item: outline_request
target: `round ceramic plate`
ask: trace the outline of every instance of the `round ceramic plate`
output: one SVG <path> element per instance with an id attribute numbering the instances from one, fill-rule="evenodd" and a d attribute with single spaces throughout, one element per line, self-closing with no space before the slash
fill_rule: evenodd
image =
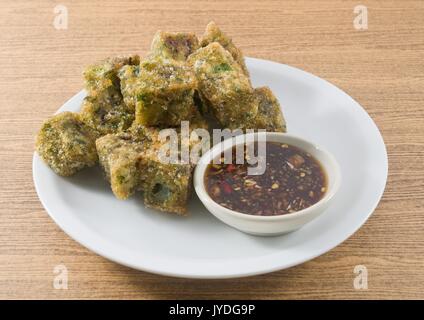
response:
<path id="1" fill-rule="evenodd" d="M 320 216 L 296 232 L 277 237 L 256 237 L 242 233 L 222 223 L 205 209 L 194 193 L 189 205 L 189 217 L 181 217 L 145 208 L 140 196 L 134 196 L 126 201 L 117 200 L 112 193 L 99 168 L 87 169 L 70 178 L 60 177 L 47 167 L 35 153 L 33 160 L 33 174 L 35 184 L 40 200 L 51 217 L 68 235 L 89 249 L 113 261 L 137 269 L 165 275 L 192 278 L 225 278 L 255 275 L 290 267 L 314 258 L 330 250 L 351 236 L 368 218 L 376 207 L 384 191 L 387 176 L 388 164 L 385 145 L 377 127 L 361 106 L 345 93 L 328 82 L 301 70 L 285 65 L 263 60 L 248 58 L 247 62 L 254 86 L 269 86 L 280 101 L 288 126 L 288 131 L 325 148 L 335 156 L 341 166 L 342 184 L 332 205 Z M 69 100 L 58 111 L 78 111 L 85 95 L 82 91 Z"/>

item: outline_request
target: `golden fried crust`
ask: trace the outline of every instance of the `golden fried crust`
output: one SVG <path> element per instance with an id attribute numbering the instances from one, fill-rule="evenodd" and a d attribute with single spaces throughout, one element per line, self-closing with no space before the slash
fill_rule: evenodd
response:
<path id="1" fill-rule="evenodd" d="M 280 105 L 277 99 L 272 92 L 269 87 L 260 87 L 254 89 L 254 93 L 258 100 L 259 104 L 257 116 L 252 120 L 244 123 L 240 123 L 239 129 L 245 130 L 250 129 L 254 130 L 263 129 L 270 132 L 286 132 L 286 123 L 283 115 L 281 109 Z"/>
<path id="2" fill-rule="evenodd" d="M 145 171 L 145 182 L 143 188 L 144 203 L 148 207 L 167 212 L 175 213 L 179 215 L 185 215 L 187 211 L 187 204 L 192 188 L 192 166 L 185 164 L 164 164 L 154 158 L 144 158 L 141 169 Z"/>
<path id="3" fill-rule="evenodd" d="M 202 38 L 200 43 L 203 48 L 211 43 L 216 42 L 221 44 L 226 50 L 230 52 L 234 59 L 240 66 L 246 76 L 249 77 L 249 73 L 245 63 L 243 55 L 240 49 L 235 46 L 230 38 L 222 32 L 216 24 L 212 21 L 207 25 L 206 30 Z"/>
<path id="4" fill-rule="evenodd" d="M 121 56 L 106 59 L 97 64 L 92 65 L 86 68 L 84 72 L 85 85 L 88 95 L 99 98 L 115 94 L 119 94 L 120 90 L 120 86 L 119 79 L 117 75 L 118 71 L 125 65 L 137 65 L 140 63 L 140 59 L 138 55 L 134 55 L 130 56 Z"/>
<path id="5" fill-rule="evenodd" d="M 137 100 L 137 92 L 140 85 L 138 77 L 140 72 L 140 65 L 135 66 L 131 65 L 125 65 L 119 70 L 118 75 L 120 82 L 120 91 L 123 97 L 124 102 L 128 109 L 135 113 L 135 108 Z"/>
<path id="6" fill-rule="evenodd" d="M 126 130 L 131 125 L 134 120 L 134 112 L 129 111 L 120 96 L 115 99 L 110 99 L 107 101 L 94 97 L 89 96 L 84 99 L 80 114 L 82 120 L 101 135 L 112 133 L 115 133 Z"/>
<path id="7" fill-rule="evenodd" d="M 254 122 L 255 128 L 251 129 L 265 129 L 272 132 L 286 132 L 286 123 L 283 115 L 281 109 L 281 107 L 277 99 L 272 92 L 269 87 L 261 87 L 257 88 L 256 87 L 254 92 L 258 99 L 259 103 L 258 113 L 256 117 Z"/>
<path id="8" fill-rule="evenodd" d="M 147 146 L 142 139 L 138 139 L 128 133 L 120 133 L 118 134 L 108 134 L 96 140 L 96 146 L 100 164 L 110 182 L 112 191 L 118 199 L 126 199 L 138 189 L 140 181 L 139 180 L 139 172 L 137 166 L 138 160 L 141 152 L 143 152 Z"/>
<path id="9" fill-rule="evenodd" d="M 160 138 L 161 129 L 134 124 L 124 133 L 106 135 L 96 140 L 96 146 L 99 157 L 99 161 L 111 185 L 112 191 L 118 199 L 126 199 L 137 190 L 143 190 L 145 205 L 159 210 L 184 215 L 186 211 L 187 202 L 192 188 L 191 180 L 194 166 L 190 164 L 166 163 L 159 155 L 161 148 L 169 142 Z M 191 131 L 203 124 L 192 124 Z M 178 141 L 181 141 L 180 135 L 177 131 Z"/>
<path id="10" fill-rule="evenodd" d="M 185 61 L 189 55 L 199 48 L 199 41 L 197 37 L 194 33 L 172 33 L 168 32 L 158 31 L 155 35 L 152 42 L 151 47 L 151 56 L 160 56 L 167 59 L 173 59 L 181 61 Z"/>
<path id="11" fill-rule="evenodd" d="M 190 119 L 196 110 L 193 97 L 197 84 L 194 74 L 187 64 L 178 61 L 159 58 L 145 60 L 141 63 L 138 71 L 130 67 L 126 67 L 121 70 L 119 74 L 121 80 L 121 91 L 127 104 L 135 106 L 135 123 L 148 126 L 179 126 L 181 121 Z"/>
<path id="12" fill-rule="evenodd" d="M 41 158 L 51 167 L 53 171 L 62 176 L 70 176 L 74 174 L 85 167 L 89 167 L 95 165 L 97 161 L 97 155 L 95 147 L 95 140 L 98 134 L 93 130 L 82 122 L 78 114 L 70 112 L 63 112 L 52 117 L 44 122 L 37 136 L 36 143 L 36 149 Z"/>
<path id="13" fill-rule="evenodd" d="M 230 53 L 223 48 L 219 43 L 213 42 L 207 46 L 198 50 L 188 57 L 188 63 L 192 66 L 198 81 L 198 87 L 202 97 L 207 100 L 208 107 L 223 127 L 236 128 L 245 123 L 255 118 L 258 110 L 258 102 L 254 94 L 248 78 L 242 71 L 241 67 L 234 60 Z"/>

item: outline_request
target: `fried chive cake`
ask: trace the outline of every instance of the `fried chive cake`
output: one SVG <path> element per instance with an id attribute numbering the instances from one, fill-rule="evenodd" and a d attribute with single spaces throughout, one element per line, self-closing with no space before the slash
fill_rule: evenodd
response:
<path id="1" fill-rule="evenodd" d="M 84 100 L 81 108 L 80 117 L 86 124 L 95 130 L 101 135 L 105 135 L 111 133 L 115 133 L 124 131 L 129 128 L 135 119 L 134 112 L 129 110 L 120 96 L 110 97 L 109 101 L 106 101 L 97 97 L 87 96 Z"/>
<path id="2" fill-rule="evenodd" d="M 98 135 L 97 132 L 85 124 L 80 118 L 78 114 L 70 112 L 64 112 L 56 115 L 44 122 L 38 134 L 36 141 L 36 150 L 45 163 L 56 173 L 62 176 L 70 176 L 84 168 L 94 166 L 97 162 L 97 154 L 95 146 L 95 140 Z"/>
<path id="3" fill-rule="evenodd" d="M 198 50 L 188 57 L 188 63 L 192 66 L 198 82 L 198 89 L 203 97 L 207 102 L 208 108 L 224 128 L 235 129 L 252 120 L 256 117 L 258 110 L 258 101 L 248 78 L 243 72 L 239 64 L 233 59 L 232 55 L 217 42 L 213 42 L 207 46 Z"/>
<path id="4" fill-rule="evenodd" d="M 282 113 L 280 105 L 277 99 L 272 92 L 269 87 L 260 87 L 254 89 L 254 93 L 259 103 L 257 116 L 252 120 L 247 122 L 240 125 L 240 129 L 246 130 L 247 129 L 251 129 L 255 130 L 262 129 L 271 132 L 286 132 L 286 123 Z"/>
<path id="5" fill-rule="evenodd" d="M 190 163 L 180 163 L 179 153 L 181 149 L 177 149 L 177 155 L 176 162 L 167 161 L 172 158 L 164 158 L 161 152 L 168 156 L 166 153 L 169 149 L 168 141 L 164 141 L 160 136 L 162 131 L 157 128 L 134 124 L 126 133 L 109 134 L 97 139 L 96 146 L 99 157 L 99 162 L 104 171 L 106 176 L 110 183 L 113 192 L 118 199 L 126 199 L 139 190 L 143 191 L 143 197 L 146 206 L 163 211 L 185 215 L 188 198 L 191 193 L 192 186 L 191 182 L 194 165 Z M 198 124 L 190 123 L 190 133 L 194 130 L 199 128 L 204 129 L 204 124 L 201 120 Z M 189 146 L 193 141 L 181 141 L 180 133 L 174 129 L 169 129 L 174 131 L 178 136 L 176 141 Z"/>
<path id="6" fill-rule="evenodd" d="M 121 79 L 121 90 L 124 97 L 124 101 L 135 108 L 135 123 L 147 126 L 179 126 L 181 121 L 190 120 L 196 110 L 194 102 L 194 92 L 197 87 L 197 81 L 191 68 L 185 63 L 174 60 L 169 60 L 158 57 L 154 59 L 148 59 L 141 62 L 139 69 L 129 66 L 122 68 L 119 74 Z"/>
<path id="7" fill-rule="evenodd" d="M 120 81 L 118 75 L 118 71 L 125 65 L 139 65 L 140 59 L 138 55 L 134 55 L 130 56 L 120 56 L 106 59 L 96 64 L 87 67 L 83 74 L 85 82 L 85 88 L 89 96 L 103 98 L 107 101 L 110 96 L 120 95 Z"/>
<path id="8" fill-rule="evenodd" d="M 199 41 L 197 37 L 194 33 L 175 33 L 159 31 L 155 34 L 151 46 L 151 56 L 160 56 L 166 59 L 172 59 L 180 61 L 186 61 L 188 56 L 199 48 Z"/>
<path id="9" fill-rule="evenodd" d="M 218 42 L 231 54 L 234 59 L 240 66 L 244 74 L 249 78 L 249 73 L 245 63 L 244 57 L 240 49 L 235 46 L 231 38 L 230 38 L 220 30 L 220 29 L 212 20 L 207 26 L 204 34 L 201 39 L 200 44 L 203 48 L 204 47 L 214 42 Z"/>

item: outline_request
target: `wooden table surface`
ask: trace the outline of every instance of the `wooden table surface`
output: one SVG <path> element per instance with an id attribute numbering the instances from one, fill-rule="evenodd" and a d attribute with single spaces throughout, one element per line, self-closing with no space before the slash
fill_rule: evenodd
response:
<path id="1" fill-rule="evenodd" d="M 0 9 L 0 267 L 0 298 L 110 298 L 125 299 L 220 298 L 275 299 L 298 298 L 379 298 L 424 298 L 424 20 L 424 1 L 217 1 L 122 1 L 114 3 L 110 1 L 21 1 L 3 0 Z M 368 112 L 382 132 L 389 153 L 389 175 L 387 187 L 382 201 L 368 222 L 347 241 L 320 257 L 296 267 L 265 275 L 240 279 L 206 281 L 169 278 L 137 271 L 113 263 L 91 252 L 68 237 L 49 217 L 38 199 L 32 180 L 32 160 L 34 137 L 41 123 L 83 86 L 81 73 L 85 65 L 107 56 L 137 52 L 145 54 L 155 31 L 159 29 L 173 31 L 194 31 L 200 35 L 209 20 L 215 20 L 235 41 L 247 56 L 274 60 L 306 70 L 335 84 L 356 99 Z M 68 290 L 58 290 L 53 287 L 54 267 L 59 264 L 67 265 L 69 278 Z M 353 285 L 355 265 L 366 265 L 368 272 L 368 290 L 356 290 Z M 368 8 L 368 30 L 354 29 L 354 6 L 362 4 Z M 58 30 L 52 25 L 55 18 L 54 7 L 62 3 L 68 10 L 68 30 Z"/>

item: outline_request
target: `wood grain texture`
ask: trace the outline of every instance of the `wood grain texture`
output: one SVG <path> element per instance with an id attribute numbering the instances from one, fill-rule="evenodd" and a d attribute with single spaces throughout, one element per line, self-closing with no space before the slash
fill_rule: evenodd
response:
<path id="1" fill-rule="evenodd" d="M 19 1 L 3 0 L 0 9 L 0 112 L 0 298 L 115 298 L 119 299 L 188 298 L 255 298 L 259 299 L 314 298 L 332 299 L 337 298 L 424 298 L 424 29 L 424 1 L 360 1 L 368 7 L 369 30 L 357 31 L 353 27 L 355 1 L 118 1 L 63 1 L 69 11 L 69 30 L 56 30 L 53 26 L 53 7 L 62 1 Z M 42 121 L 83 87 L 81 73 L 84 65 L 110 55 L 138 52 L 145 55 L 155 30 L 186 31 L 192 30 L 200 34 L 209 20 L 214 20 L 228 33 L 247 55 L 282 62 L 311 72 L 335 84 L 352 96 L 363 106 L 378 125 L 386 142 L 389 156 L 389 179 L 383 199 L 370 220 L 348 240 L 330 252 L 300 266 L 266 275 L 240 279 L 207 281 L 168 278 L 128 269 L 95 255 L 72 240 L 57 227 L 43 209 L 33 187 L 31 167 L 34 137 Z M 54 266 L 63 262 L 69 269 L 69 290 L 55 290 L 52 285 Z M 364 291 L 353 290 L 353 267 L 359 264 L 367 265 L 369 273 L 369 289 Z"/>

